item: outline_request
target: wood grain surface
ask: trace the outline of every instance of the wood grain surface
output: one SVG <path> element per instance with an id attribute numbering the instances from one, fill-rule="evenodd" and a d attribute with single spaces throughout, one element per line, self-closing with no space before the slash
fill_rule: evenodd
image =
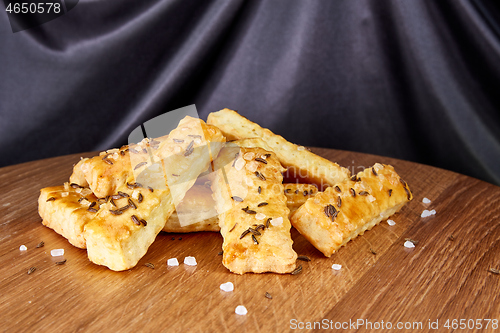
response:
<path id="1" fill-rule="evenodd" d="M 37 209 L 37 200 L 40 188 L 62 184 L 68 180 L 73 165 L 82 156 L 92 156 L 92 153 L 66 156 L 0 168 L 0 259 L 0 322 L 2 331 L 77 332 L 153 331 L 192 332 L 268 332 L 305 331 L 316 322 L 316 329 L 329 327 L 334 331 L 356 331 L 352 323 L 358 321 L 360 331 L 378 328 L 385 331 L 389 322 L 395 329 L 398 322 L 408 326 L 420 321 L 423 331 L 429 331 L 429 323 L 438 321 L 439 331 L 452 332 L 452 319 L 465 319 L 469 327 L 463 331 L 498 332 L 500 276 L 488 270 L 500 268 L 500 188 L 485 182 L 445 170 L 385 157 L 343 151 L 312 148 L 313 152 L 351 169 L 354 173 L 377 162 L 391 164 L 409 185 L 415 198 L 392 218 L 397 224 L 391 227 L 385 221 L 349 243 L 330 258 L 326 258 L 293 229 L 292 236 L 296 253 L 311 257 L 311 262 L 298 262 L 304 267 L 299 275 L 259 274 L 234 275 L 222 266 L 220 254 L 223 237 L 216 233 L 172 234 L 161 233 L 136 268 L 122 272 L 115 272 L 89 262 L 85 251 L 72 246 L 61 236 L 42 225 Z M 57 265 L 49 250 L 65 248 L 65 265 Z M 194 268 L 181 263 L 185 256 L 195 256 L 198 263 Z M 234 283 L 234 292 L 222 292 L 218 286 L 229 281 Z M 403 246 L 406 237 L 418 241 L 415 248 L 409 250 Z M 237 305 L 243 305 L 249 310 L 246 316 L 234 314 Z M 424 209 L 435 209 L 438 214 L 425 218 L 419 217 Z M 167 259 L 176 257 L 181 265 L 173 268 L 166 266 Z M 483 320 L 479 329 L 478 319 L 496 319 L 497 327 Z M 343 265 L 339 272 L 330 267 L 335 263 Z M 433 201 L 429 204 L 422 203 L 423 196 Z M 19 251 L 20 245 L 25 245 L 28 251 Z M 443 327 L 449 318 L 450 329 Z M 146 263 L 154 264 L 154 269 L 147 267 Z M 27 274 L 31 266 L 37 269 Z M 267 291 L 273 299 L 264 297 Z M 405 331 L 420 331 L 414 327 Z M 44 247 L 36 247 L 43 240 Z"/>

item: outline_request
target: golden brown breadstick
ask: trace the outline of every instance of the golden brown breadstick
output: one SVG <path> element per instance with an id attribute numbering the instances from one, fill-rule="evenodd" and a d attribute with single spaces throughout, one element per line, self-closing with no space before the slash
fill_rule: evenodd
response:
<path id="1" fill-rule="evenodd" d="M 238 148 L 225 147 L 216 161 L 216 176 L 212 186 L 219 216 L 219 223 L 224 240 L 223 247 L 223 265 L 232 272 L 240 274 L 248 272 L 260 273 L 265 272 L 287 273 L 294 270 L 297 256 L 292 247 L 293 242 L 290 235 L 291 226 L 288 217 L 289 210 L 286 205 L 286 198 L 282 181 L 282 174 L 283 168 L 277 159 L 274 153 L 258 148 Z"/>
<path id="2" fill-rule="evenodd" d="M 41 189 L 38 202 L 39 208 L 39 213 L 42 219 L 42 223 L 67 239 L 73 245 L 79 248 L 86 249 L 86 243 L 83 234 L 84 227 L 94 216 L 99 209 L 98 199 L 94 195 L 89 188 L 83 188 L 75 184 L 70 185 L 66 182 L 63 186 L 59 186 L 49 187 Z"/>
<path id="3" fill-rule="evenodd" d="M 344 181 L 326 189 L 326 190 L 307 200 L 291 217 L 292 224 L 306 239 L 326 256 L 329 257 L 342 246 L 352 239 L 395 213 L 405 204 L 413 198 L 408 185 L 398 175 L 392 166 L 377 163 L 371 168 L 366 169 L 351 180 Z"/>
<path id="4" fill-rule="evenodd" d="M 95 263 L 106 266 L 113 270 L 124 270 L 135 266 L 145 253 L 165 224 L 167 220 L 173 212 L 176 204 L 180 203 L 199 175 L 208 168 L 212 161 L 212 156 L 216 156 L 221 149 L 224 138 L 219 130 L 213 126 L 207 125 L 201 120 L 190 117 L 186 117 L 179 122 L 178 127 L 170 132 L 168 139 L 159 144 L 156 154 L 160 162 L 155 163 L 136 178 L 132 174 L 111 198 L 115 196 L 117 201 L 105 203 L 93 219 L 84 226 L 84 233 L 89 259 Z M 153 167 L 161 163 L 161 167 Z"/>
<path id="5" fill-rule="evenodd" d="M 210 113 L 206 123 L 217 126 L 222 132 L 226 136 L 227 140 L 232 140 L 259 137 L 275 152 L 282 165 L 304 178 L 309 182 L 317 184 L 323 187 L 323 184 L 333 185 L 346 179 L 350 176 L 349 170 L 338 165 L 313 153 L 301 146 L 298 146 L 285 140 L 282 136 L 276 135 L 268 129 L 263 128 L 232 110 L 226 109 L 221 110 L 221 111 Z"/>

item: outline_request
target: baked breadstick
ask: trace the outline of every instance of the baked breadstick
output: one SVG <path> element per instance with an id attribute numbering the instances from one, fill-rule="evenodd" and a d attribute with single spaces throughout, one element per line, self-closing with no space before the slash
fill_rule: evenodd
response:
<path id="1" fill-rule="evenodd" d="M 284 183 L 284 192 L 287 198 L 287 206 L 290 210 L 289 217 L 291 217 L 294 212 L 302 205 L 305 203 L 308 198 L 312 197 L 318 193 L 318 189 L 315 185 L 311 184 L 289 183 Z"/>
<path id="2" fill-rule="evenodd" d="M 75 184 L 70 185 L 66 182 L 63 186 L 59 186 L 49 187 L 41 189 L 38 202 L 39 208 L 39 213 L 42 218 L 42 223 L 67 239 L 73 245 L 79 248 L 86 249 L 86 244 L 83 234 L 84 226 L 94 217 L 99 208 L 98 199 L 94 196 L 89 188 L 83 188 Z"/>
<path id="3" fill-rule="evenodd" d="M 186 117 L 179 122 L 178 127 L 170 132 L 169 139 L 160 144 L 156 155 L 160 161 L 155 163 L 136 178 L 132 175 L 112 196 L 123 202 L 115 201 L 116 208 L 112 202 L 105 203 L 95 218 L 85 225 L 84 232 L 89 259 L 95 263 L 106 266 L 113 270 L 125 270 L 135 266 L 145 253 L 163 227 L 175 208 L 176 204 L 180 203 L 189 189 L 195 182 L 198 176 L 209 167 L 212 161 L 212 157 L 218 154 L 225 139 L 217 128 L 207 125 L 200 119 Z M 135 179 L 140 179 L 141 183 L 137 183 Z M 153 168 L 158 165 L 162 167 Z"/>
<path id="4" fill-rule="evenodd" d="M 308 182 L 317 184 L 321 186 L 325 183 L 330 186 L 347 179 L 350 175 L 349 170 L 340 166 L 309 151 L 302 146 L 298 146 L 287 141 L 282 136 L 276 135 L 268 129 L 263 128 L 232 110 L 226 109 L 208 114 L 207 123 L 217 126 L 222 132 L 226 136 L 227 140 L 232 140 L 259 137 L 275 152 L 279 160 L 284 167 L 292 169 L 296 174 L 303 175 Z"/>
<path id="5" fill-rule="evenodd" d="M 156 161 L 152 159 L 161 142 L 166 140 L 169 136 L 165 136 L 154 139 L 146 138 L 139 143 L 128 146 L 124 146 L 120 148 L 116 148 L 101 152 L 99 156 L 82 159 L 76 164 L 70 177 L 70 183 L 75 183 L 84 186 L 89 186 L 96 196 L 103 198 L 116 192 L 118 188 L 125 184 L 125 182 L 133 173 L 135 169 L 137 175 Z"/>
<path id="6" fill-rule="evenodd" d="M 94 263 L 105 266 L 116 271 L 120 271 L 132 268 L 145 254 L 147 250 L 163 227 L 166 220 L 174 210 L 172 199 L 168 188 L 163 190 L 156 189 L 152 191 L 148 188 L 138 187 L 131 189 L 125 185 L 118 189 L 117 193 L 112 195 L 113 202 L 110 201 L 104 204 L 94 218 L 84 225 L 84 237 L 86 241 L 88 257 Z"/>
<path id="7" fill-rule="evenodd" d="M 377 163 L 371 168 L 366 169 L 351 180 L 344 181 L 326 189 L 326 190 L 307 200 L 291 217 L 292 225 L 314 246 L 326 256 L 329 257 L 342 246 L 352 239 L 370 229 L 381 221 L 396 213 L 403 205 L 412 199 L 412 195 L 408 186 L 398 175 L 392 166 Z"/>
<path id="8" fill-rule="evenodd" d="M 260 273 L 265 272 L 288 273 L 294 270 L 297 255 L 292 248 L 292 241 L 290 233 L 291 226 L 288 217 L 289 210 L 286 205 L 286 199 L 282 182 L 282 174 L 283 168 L 277 159 L 275 154 L 259 148 L 239 148 L 225 147 L 216 161 L 216 176 L 212 186 L 219 216 L 219 223 L 224 240 L 223 245 L 223 265 L 232 272 L 240 274 L 248 272 Z M 235 159 L 235 150 L 237 154 Z"/>

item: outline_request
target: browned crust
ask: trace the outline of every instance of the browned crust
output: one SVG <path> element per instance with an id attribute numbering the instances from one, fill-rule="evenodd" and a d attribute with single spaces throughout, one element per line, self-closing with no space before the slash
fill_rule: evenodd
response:
<path id="1" fill-rule="evenodd" d="M 233 140 L 257 137 L 262 139 L 276 154 L 281 164 L 285 167 L 303 176 L 302 182 L 309 182 L 317 184 L 322 188 L 324 184 L 331 186 L 346 179 L 350 176 L 349 170 L 338 165 L 311 152 L 304 147 L 296 145 L 287 141 L 281 136 L 275 134 L 268 129 L 263 128 L 237 113 L 238 112 L 228 109 L 223 109 L 221 111 L 210 113 L 206 123 L 214 125 L 221 129 L 222 133 L 226 136 L 227 140 Z"/>
<path id="2" fill-rule="evenodd" d="M 398 211 L 404 204 L 412 199 L 412 195 L 408 186 L 399 176 L 390 165 L 375 164 L 372 168 L 366 169 L 351 180 L 344 181 L 328 188 L 323 192 L 318 193 L 315 197 L 307 200 L 293 215 L 291 219 L 292 224 L 306 239 L 326 256 L 329 257 L 342 246 L 352 239 Z"/>

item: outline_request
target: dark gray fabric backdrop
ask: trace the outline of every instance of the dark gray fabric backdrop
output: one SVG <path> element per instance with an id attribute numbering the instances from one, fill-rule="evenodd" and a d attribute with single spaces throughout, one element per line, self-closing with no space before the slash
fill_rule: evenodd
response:
<path id="1" fill-rule="evenodd" d="M 65 15 L 38 27 L 12 34 L 6 13 L 0 13 L 0 140 L 1 166 L 58 155 L 116 147 L 126 143 L 128 134 L 141 123 L 164 112 L 195 103 L 204 120 L 208 113 L 227 106 L 296 143 L 378 154 L 434 165 L 500 184 L 500 11 L 498 2 L 482 0 L 416 1 L 331 0 L 319 1 L 139 1 L 135 0 L 107 1 L 82 0 Z"/>

